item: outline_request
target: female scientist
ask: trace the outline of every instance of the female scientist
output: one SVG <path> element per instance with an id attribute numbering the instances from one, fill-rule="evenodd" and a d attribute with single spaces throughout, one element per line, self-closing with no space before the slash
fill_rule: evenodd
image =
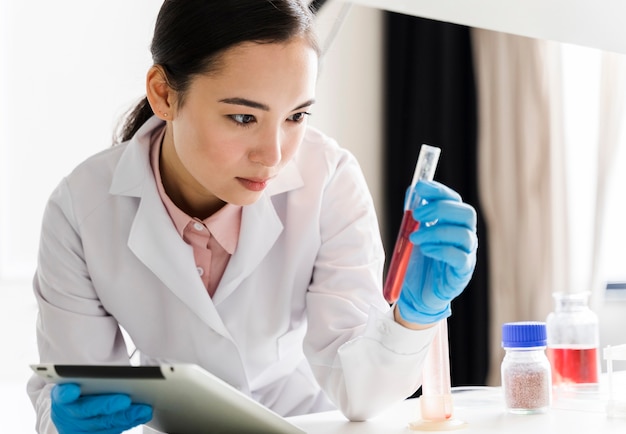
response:
<path id="1" fill-rule="evenodd" d="M 87 159 L 63 179 L 51 196 L 44 215 L 34 290 L 39 306 L 37 334 L 41 362 L 73 364 L 130 364 L 122 329 L 126 331 L 140 352 L 141 364 L 180 362 L 197 364 L 281 415 L 288 416 L 337 408 L 351 420 L 364 420 L 412 394 L 420 385 L 421 368 L 434 333 L 433 324 L 450 315 L 449 302 L 463 291 L 473 272 L 476 252 L 475 213 L 456 193 L 436 182 L 420 182 L 417 193 L 429 203 L 413 210 L 416 220 L 438 222 L 411 235 L 426 257 L 412 259 L 400 300 L 390 308 L 382 294 L 383 251 L 374 207 L 363 176 L 353 156 L 305 122 L 314 103 L 319 53 L 312 28 L 313 16 L 302 0 L 165 0 L 158 16 L 151 48 L 154 64 L 147 73 L 145 98 L 126 119 L 120 143 Z M 118 433 L 150 420 L 152 409 L 120 394 L 81 396 L 78 385 L 52 386 L 34 375 L 27 388 L 37 414 L 38 433 Z M 433 272 L 427 276 L 416 273 L 427 260 Z"/>

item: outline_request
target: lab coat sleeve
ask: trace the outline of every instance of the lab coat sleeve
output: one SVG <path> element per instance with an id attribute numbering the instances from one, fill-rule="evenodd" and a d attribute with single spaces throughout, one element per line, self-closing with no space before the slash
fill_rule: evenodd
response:
<path id="1" fill-rule="evenodd" d="M 32 379 L 28 384 L 28 388 L 27 390 L 33 399 L 33 403 L 36 409 L 38 409 L 36 421 L 36 432 L 40 434 L 58 434 L 58 432 L 50 417 L 50 391 L 53 386 L 52 384 L 46 384 L 39 380 Z"/>
<path id="2" fill-rule="evenodd" d="M 343 385 L 335 393 L 336 399 L 345 416 L 351 420 L 365 420 L 379 413 L 390 405 L 406 398 L 414 393 L 420 386 L 423 363 L 437 328 L 418 331 L 408 329 L 395 322 L 390 316 L 379 312 L 373 308 L 365 332 L 360 336 L 349 341 L 341 346 L 338 351 L 338 362 L 336 367 L 331 368 L 329 378 L 343 376 Z M 342 384 L 335 379 L 336 384 Z"/>
<path id="3" fill-rule="evenodd" d="M 38 315 L 36 328 L 38 348 L 41 362 L 76 364 L 128 364 L 128 356 L 121 332 L 116 320 L 105 311 L 89 278 L 88 265 L 84 259 L 80 234 L 80 221 L 74 214 L 71 191 L 66 180 L 53 192 L 45 210 L 42 227 L 37 270 L 33 282 L 33 290 L 38 303 Z M 37 427 L 39 433 L 56 433 L 50 418 L 50 385 L 34 374 L 27 384 L 28 394 L 37 413 Z"/>
<path id="4" fill-rule="evenodd" d="M 316 377 L 331 400 L 348 419 L 354 421 L 362 421 L 375 416 L 393 404 L 405 399 L 416 391 L 421 384 L 422 366 L 437 328 L 416 331 L 408 329 L 395 322 L 390 313 L 383 313 L 372 307 L 365 329 L 361 334 L 340 345 L 332 364 L 325 365 L 322 360 L 312 361 L 312 368 Z M 332 345 L 323 350 L 328 351 Z"/>
<path id="5" fill-rule="evenodd" d="M 384 254 L 373 202 L 361 170 L 353 156 L 347 153 L 338 159 L 326 186 L 320 213 L 321 246 L 316 259 L 311 283 L 307 295 L 308 328 L 304 343 L 304 350 L 317 380 L 328 396 L 349 420 L 362 420 L 371 418 L 393 404 L 410 396 L 420 386 L 422 365 L 435 332 L 432 328 L 418 331 L 407 329 L 394 321 L 390 307 L 382 296 L 382 273 Z"/>

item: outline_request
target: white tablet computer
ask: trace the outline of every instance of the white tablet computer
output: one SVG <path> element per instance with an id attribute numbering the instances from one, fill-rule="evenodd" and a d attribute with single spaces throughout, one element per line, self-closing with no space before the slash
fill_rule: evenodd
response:
<path id="1" fill-rule="evenodd" d="M 126 366 L 36 364 L 31 366 L 32 370 L 48 381 L 58 383 L 76 383 L 80 385 L 83 394 L 124 393 L 129 394 L 134 402 L 150 404 L 153 408 L 153 418 L 147 425 L 155 429 L 169 434 L 228 433 L 259 433 L 302 434 L 304 431 L 272 411 L 237 390 L 227 383 L 196 365 L 192 364 L 165 364 L 157 366 Z"/>

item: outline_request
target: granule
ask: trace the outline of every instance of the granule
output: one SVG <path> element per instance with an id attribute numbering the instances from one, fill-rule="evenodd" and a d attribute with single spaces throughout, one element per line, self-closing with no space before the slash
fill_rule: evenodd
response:
<path id="1" fill-rule="evenodd" d="M 548 407 L 550 399 L 550 380 L 544 368 L 539 365 L 522 365 L 510 366 L 504 373 L 503 384 L 505 395 L 505 399 L 507 407 L 513 410 L 537 410 Z"/>

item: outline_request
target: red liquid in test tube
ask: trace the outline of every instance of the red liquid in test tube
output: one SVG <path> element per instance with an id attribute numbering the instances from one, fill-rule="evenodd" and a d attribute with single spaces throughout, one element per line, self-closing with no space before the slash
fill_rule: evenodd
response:
<path id="1" fill-rule="evenodd" d="M 412 216 L 412 210 L 405 210 L 396 242 L 383 292 L 386 300 L 391 303 L 395 302 L 399 297 L 411 254 L 413 245 L 409 239 L 410 234 L 419 228 L 419 223 L 414 220 Z"/>
<path id="2" fill-rule="evenodd" d="M 399 298 L 412 250 L 413 246 L 409 239 L 410 234 L 419 228 L 419 223 L 414 220 L 412 214 L 414 203 L 420 199 L 414 197 L 413 189 L 419 180 L 432 180 L 438 161 L 441 150 L 442 149 L 424 144 L 421 148 L 407 199 L 405 204 L 403 217 L 394 248 L 383 290 L 383 294 L 385 298 L 389 303 L 393 303 Z"/>

